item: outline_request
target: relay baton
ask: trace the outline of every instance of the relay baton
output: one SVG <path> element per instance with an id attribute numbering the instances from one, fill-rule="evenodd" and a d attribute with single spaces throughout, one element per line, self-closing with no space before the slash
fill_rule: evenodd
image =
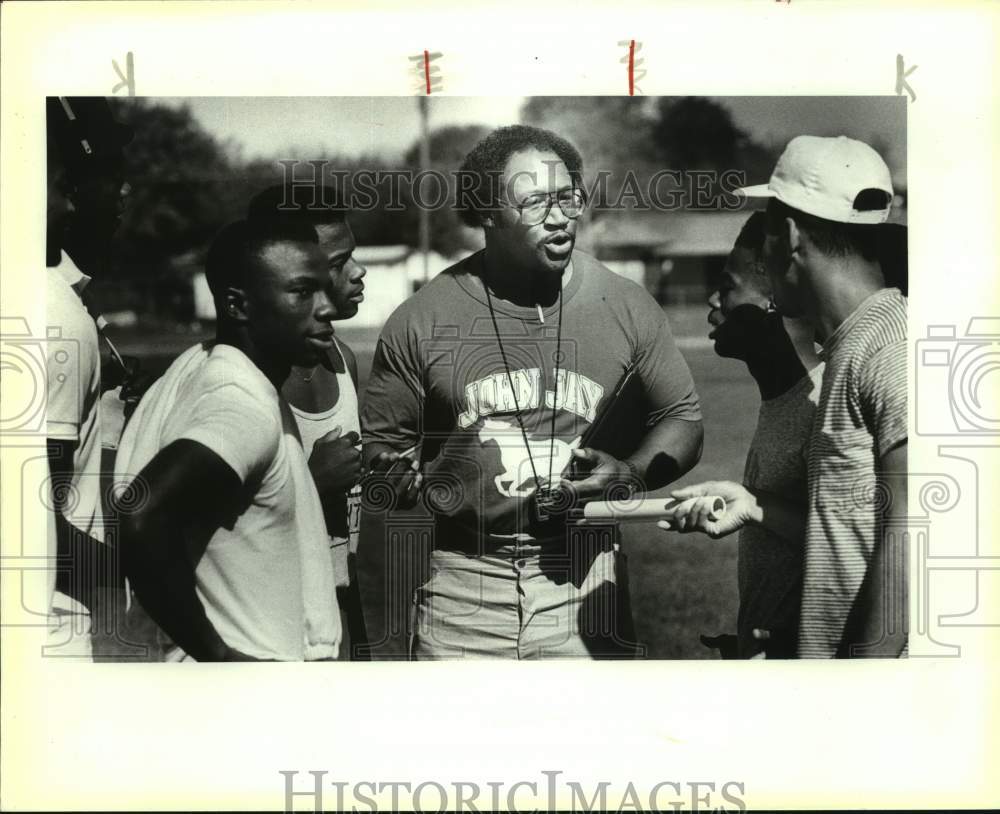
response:
<path id="1" fill-rule="evenodd" d="M 581 526 L 590 523 L 627 522 L 648 522 L 654 520 L 672 519 L 678 515 L 681 510 L 686 510 L 696 505 L 698 501 L 708 501 L 711 508 L 710 520 L 717 521 L 726 513 L 726 502 L 721 496 L 707 496 L 679 500 L 671 498 L 646 498 L 616 501 L 593 501 L 571 512 L 569 520 Z"/>

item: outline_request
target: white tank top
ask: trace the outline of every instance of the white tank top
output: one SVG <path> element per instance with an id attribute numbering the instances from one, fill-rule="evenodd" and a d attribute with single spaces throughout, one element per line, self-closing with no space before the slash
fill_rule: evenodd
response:
<path id="1" fill-rule="evenodd" d="M 310 413 L 290 405 L 299 430 L 305 455 L 308 460 L 316 441 L 337 426 L 341 426 L 341 435 L 354 431 L 360 436 L 360 425 L 357 392 L 339 343 L 334 339 L 335 345 L 344 369 L 344 373 L 336 373 L 339 394 L 336 404 L 329 409 L 319 413 Z M 334 559 L 335 574 L 338 585 L 347 585 L 346 555 L 348 550 L 352 553 L 357 553 L 360 522 L 361 490 L 358 484 L 349 491 L 347 498 L 347 538 L 331 535 L 331 548 Z"/>

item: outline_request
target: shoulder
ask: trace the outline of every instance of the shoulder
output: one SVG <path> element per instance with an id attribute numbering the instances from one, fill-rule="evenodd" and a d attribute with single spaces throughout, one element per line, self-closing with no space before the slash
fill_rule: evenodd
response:
<path id="1" fill-rule="evenodd" d="M 191 370 L 173 394 L 173 402 L 164 432 L 165 440 L 188 439 L 198 441 L 221 456 L 243 479 L 254 467 L 271 462 L 279 448 L 283 426 L 281 400 L 275 388 L 243 352 L 232 346 L 220 344 L 204 348 L 203 353 L 195 352 L 191 359 Z"/>
<path id="2" fill-rule="evenodd" d="M 859 371 L 857 379 L 857 387 L 862 396 L 881 396 L 887 394 L 898 394 L 905 399 L 907 385 L 908 347 L 905 338 L 884 342 L 873 348 L 865 358 L 859 361 Z"/>
<path id="3" fill-rule="evenodd" d="M 874 296 L 838 348 L 834 351 L 836 362 L 832 358 L 828 368 L 832 370 L 835 377 L 846 376 L 860 379 L 870 385 L 873 373 L 890 366 L 904 364 L 907 352 L 907 299 L 896 289 L 886 289 Z"/>
<path id="4" fill-rule="evenodd" d="M 866 317 L 867 322 L 874 322 L 885 323 L 888 330 L 893 330 L 905 337 L 906 321 L 908 309 L 908 300 L 897 288 L 887 288 L 880 293 L 872 304 Z"/>
<path id="5" fill-rule="evenodd" d="M 613 271 L 591 255 L 581 252 L 574 252 L 574 266 L 583 276 L 580 293 L 591 304 L 598 301 L 616 321 L 632 330 L 642 342 L 653 341 L 653 337 L 668 325 L 668 319 L 662 307 L 645 287 Z"/>
<path id="6" fill-rule="evenodd" d="M 182 385 L 188 398 L 194 399 L 219 396 L 229 399 L 238 399 L 243 403 L 252 402 L 268 412 L 277 412 L 279 403 L 276 390 L 261 372 L 241 350 L 229 345 L 218 344 L 196 346 L 174 363 L 180 363 L 178 374 L 185 379 Z"/>
<path id="7" fill-rule="evenodd" d="M 337 346 L 345 362 L 349 366 L 357 364 L 356 355 L 350 346 L 344 341 L 338 337 L 337 340 Z"/>
<path id="8" fill-rule="evenodd" d="M 574 251 L 574 267 L 579 270 L 583 276 L 585 286 L 590 289 L 613 295 L 613 302 L 623 302 L 628 305 L 646 308 L 653 307 L 662 315 L 662 309 L 645 287 L 615 272 L 591 255 L 580 251 Z"/>
<path id="9" fill-rule="evenodd" d="M 356 386 L 358 383 L 358 367 L 356 355 L 347 343 L 338 338 L 337 340 L 337 346 L 343 358 L 345 364 Z"/>
<path id="10" fill-rule="evenodd" d="M 868 355 L 873 355 L 883 349 L 905 343 L 907 338 L 907 300 L 897 288 L 883 290 L 875 297 L 856 326 L 854 333 L 857 345 Z"/>
<path id="11" fill-rule="evenodd" d="M 178 392 L 184 384 L 196 375 L 207 355 L 203 344 L 198 344 L 187 349 L 177 356 L 144 392 L 133 415 L 126 424 L 125 432 L 126 436 L 154 412 L 163 412 L 164 408 L 172 406 Z"/>
<path id="12" fill-rule="evenodd" d="M 455 308 L 470 297 L 464 287 L 471 277 L 480 253 L 474 253 L 440 272 L 440 273 L 397 307 L 384 324 L 381 339 L 398 338 L 401 334 L 414 333 L 419 334 L 423 326 L 433 324 L 439 315 L 454 314 Z"/>
<path id="13" fill-rule="evenodd" d="M 97 330 L 94 322 L 76 291 L 62 277 L 55 269 L 47 269 L 46 288 L 46 313 L 47 323 L 50 327 L 59 329 L 59 339 L 96 344 Z"/>

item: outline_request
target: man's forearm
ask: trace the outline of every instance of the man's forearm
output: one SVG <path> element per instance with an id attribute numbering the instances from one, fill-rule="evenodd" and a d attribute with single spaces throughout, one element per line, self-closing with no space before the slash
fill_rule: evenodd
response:
<path id="1" fill-rule="evenodd" d="M 187 653 L 199 661 L 223 661 L 229 649 L 212 625 L 196 592 L 194 572 L 184 555 L 182 530 L 150 518 L 147 523 L 129 524 L 123 532 L 125 560 L 131 583 L 143 607 L 160 627 Z"/>
<path id="2" fill-rule="evenodd" d="M 907 527 L 907 451 L 905 443 L 886 454 L 880 462 L 879 481 L 881 493 L 890 496 L 889 505 L 880 520 L 875 546 L 866 574 L 845 628 L 841 651 L 843 656 L 898 657 L 906 645 L 909 607 L 908 594 L 908 564 L 909 554 L 905 535 Z"/>
<path id="3" fill-rule="evenodd" d="M 701 456 L 703 436 L 702 422 L 664 418 L 648 431 L 637 451 L 626 459 L 643 481 L 646 491 L 658 489 L 676 480 L 696 465 Z"/>
<path id="4" fill-rule="evenodd" d="M 847 624 L 841 654 L 850 657 L 899 657 L 906 643 L 906 615 L 908 611 L 908 571 L 907 554 L 902 534 L 886 528 L 874 551 L 869 566 L 871 577 L 862 587 L 856 603 L 856 620 Z"/>
<path id="5" fill-rule="evenodd" d="M 124 582 L 118 567 L 115 550 L 75 527 L 60 511 L 56 511 L 55 522 L 57 541 L 57 562 L 56 589 L 90 607 L 94 590 L 104 587 L 124 588 Z"/>

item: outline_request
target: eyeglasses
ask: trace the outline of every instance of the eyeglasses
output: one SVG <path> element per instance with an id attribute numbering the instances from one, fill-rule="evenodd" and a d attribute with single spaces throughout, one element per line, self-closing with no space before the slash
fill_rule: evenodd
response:
<path id="1" fill-rule="evenodd" d="M 568 219 L 577 219 L 582 213 L 587 202 L 582 190 L 574 189 L 548 194 L 535 194 L 528 197 L 514 207 L 518 210 L 521 223 L 527 226 L 532 226 L 540 224 L 548 218 L 553 204 L 558 204 L 560 210 Z"/>

